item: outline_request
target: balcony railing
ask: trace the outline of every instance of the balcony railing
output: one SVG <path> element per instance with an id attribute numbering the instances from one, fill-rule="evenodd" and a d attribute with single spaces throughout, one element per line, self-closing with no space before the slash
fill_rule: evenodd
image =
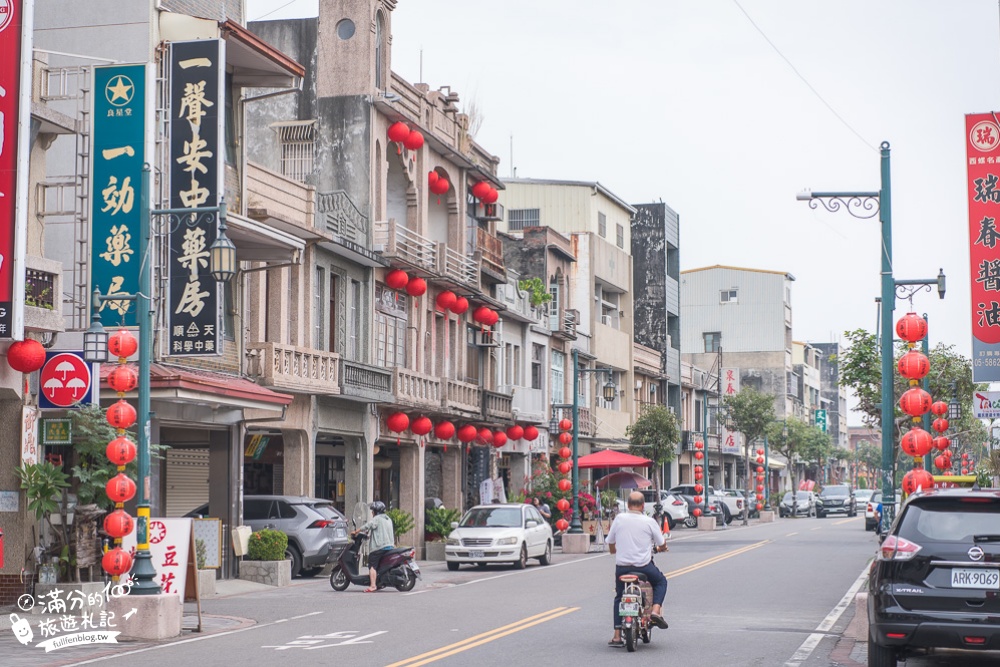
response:
<path id="1" fill-rule="evenodd" d="M 391 219 L 387 221 L 379 221 L 374 224 L 375 237 L 374 241 L 376 252 L 380 252 L 386 257 L 398 259 L 414 267 L 430 271 L 436 270 L 438 259 L 437 243 L 420 235 Z"/>
<path id="2" fill-rule="evenodd" d="M 348 194 L 344 191 L 336 191 L 327 193 L 320 193 L 317 198 L 317 213 L 322 217 L 325 228 L 330 233 L 367 248 L 369 239 L 369 222 L 367 216 L 361 213 Z"/>
<path id="3" fill-rule="evenodd" d="M 479 385 L 448 379 L 446 387 L 446 393 L 442 405 L 447 410 L 454 410 L 469 413 L 477 416 L 481 414 L 481 406 L 480 389 Z"/>
<path id="4" fill-rule="evenodd" d="M 513 420 L 512 396 L 486 390 L 482 390 L 482 413 L 484 418 L 488 420 L 509 421 Z"/>
<path id="5" fill-rule="evenodd" d="M 485 229 L 477 226 L 477 237 L 476 239 L 477 249 L 481 254 L 484 266 L 483 268 L 488 269 L 499 276 L 506 276 L 505 263 L 504 263 L 502 242 L 499 238 L 491 234 Z"/>
<path id="6" fill-rule="evenodd" d="M 438 272 L 448 278 L 460 284 L 476 290 L 480 288 L 478 263 L 472 259 L 441 243 L 439 247 L 438 262 Z"/>
<path id="7" fill-rule="evenodd" d="M 579 423 L 578 427 L 580 436 L 592 436 L 594 433 L 594 425 L 592 413 L 589 407 L 578 407 Z M 568 419 L 572 420 L 572 410 L 569 408 L 556 408 L 555 411 L 557 420 Z"/>
<path id="8" fill-rule="evenodd" d="M 248 344 L 247 348 L 256 361 L 255 365 L 251 367 L 251 373 L 259 378 L 262 385 L 299 393 L 334 395 L 341 394 L 339 379 L 339 354 L 269 342 Z"/>
<path id="9" fill-rule="evenodd" d="M 442 384 L 440 378 L 428 376 L 408 369 L 396 367 L 394 371 L 394 390 L 395 402 L 399 404 L 428 408 L 439 408 L 442 404 Z"/>
<path id="10" fill-rule="evenodd" d="M 392 384 L 393 374 L 392 370 L 370 366 L 363 363 L 341 359 L 341 370 L 342 396 L 349 398 L 353 398 L 367 402 L 392 402 L 394 398 L 392 394 Z"/>
<path id="11" fill-rule="evenodd" d="M 561 315 L 549 317 L 550 326 L 553 333 L 556 337 L 565 340 L 575 340 L 577 337 L 577 326 L 579 322 L 579 311 L 570 309 L 561 311 Z"/>

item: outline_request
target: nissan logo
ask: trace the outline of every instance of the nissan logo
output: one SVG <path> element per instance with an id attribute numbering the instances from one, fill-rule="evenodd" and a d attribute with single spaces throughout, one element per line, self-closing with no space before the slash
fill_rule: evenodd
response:
<path id="1" fill-rule="evenodd" d="M 982 549 L 978 546 L 975 546 L 969 549 L 968 554 L 971 560 L 976 561 L 980 561 L 983 559 L 984 553 Z"/>

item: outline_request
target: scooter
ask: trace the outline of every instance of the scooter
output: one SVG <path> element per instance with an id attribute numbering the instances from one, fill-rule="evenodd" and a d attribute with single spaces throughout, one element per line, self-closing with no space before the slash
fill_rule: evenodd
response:
<path id="1" fill-rule="evenodd" d="M 621 634 L 628 652 L 634 652 L 639 638 L 644 643 L 650 643 L 653 624 L 651 618 L 652 588 L 644 574 L 637 572 L 620 575 L 619 579 L 625 586 L 619 605 L 618 613 L 621 619 Z"/>
<path id="2" fill-rule="evenodd" d="M 392 548 L 383 556 L 379 564 L 376 581 L 376 588 L 380 589 L 391 586 L 402 592 L 406 592 L 412 590 L 418 578 L 423 577 L 415 558 L 415 550 L 410 547 Z M 353 544 L 342 552 L 330 575 L 330 585 L 336 591 L 340 592 L 346 590 L 350 584 L 368 587 L 371 583 L 367 566 L 359 573 L 360 550 L 363 540 L 368 537 L 364 533 L 358 533 L 354 538 Z"/>

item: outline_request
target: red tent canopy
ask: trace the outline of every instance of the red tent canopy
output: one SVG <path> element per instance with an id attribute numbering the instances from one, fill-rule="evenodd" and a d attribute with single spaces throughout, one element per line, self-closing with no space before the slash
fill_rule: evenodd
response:
<path id="1" fill-rule="evenodd" d="M 623 452 L 611 450 L 605 450 L 578 458 L 578 468 L 605 468 L 628 467 L 647 467 L 651 465 L 653 461 Z"/>

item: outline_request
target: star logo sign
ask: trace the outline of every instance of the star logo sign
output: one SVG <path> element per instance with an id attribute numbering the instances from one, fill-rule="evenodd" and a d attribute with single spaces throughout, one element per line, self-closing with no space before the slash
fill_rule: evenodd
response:
<path id="1" fill-rule="evenodd" d="M 131 102 L 134 92 L 134 86 L 129 78 L 120 74 L 115 76 L 110 80 L 105 89 L 105 94 L 108 102 L 117 107 L 124 106 Z"/>

